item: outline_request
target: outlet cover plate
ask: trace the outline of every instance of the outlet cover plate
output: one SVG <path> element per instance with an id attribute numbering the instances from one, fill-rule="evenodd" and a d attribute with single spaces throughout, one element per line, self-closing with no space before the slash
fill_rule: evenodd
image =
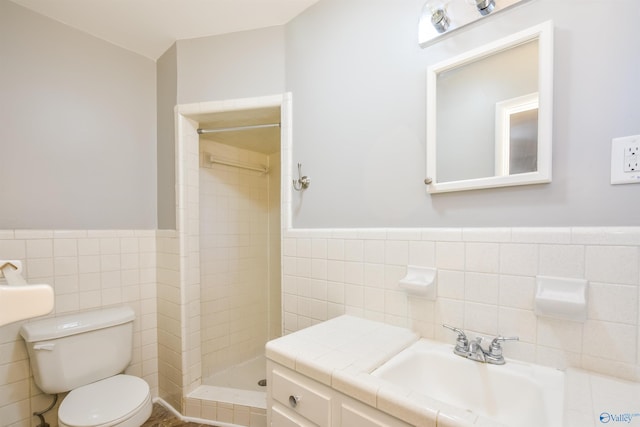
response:
<path id="1" fill-rule="evenodd" d="M 611 154 L 611 184 L 619 184 L 640 183 L 640 170 L 628 170 L 632 168 L 627 167 L 627 164 L 630 159 L 628 152 L 638 146 L 640 146 L 640 135 L 634 135 L 636 136 L 631 136 L 616 138 L 612 139 Z"/>

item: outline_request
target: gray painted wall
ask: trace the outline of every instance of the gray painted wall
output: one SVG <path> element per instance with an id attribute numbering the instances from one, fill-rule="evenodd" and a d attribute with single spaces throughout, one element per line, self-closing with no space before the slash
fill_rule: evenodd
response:
<path id="1" fill-rule="evenodd" d="M 640 2 L 634 0 L 615 1 L 615 24 L 603 25 L 602 17 L 612 13 L 610 2 L 586 2 L 575 0 L 534 0 L 450 36 L 428 48 L 420 49 L 417 44 L 417 23 L 424 0 L 322 0 L 287 25 L 286 44 L 287 89 L 293 93 L 293 161 L 303 163 L 303 173 L 310 176 L 312 184 L 307 192 L 294 194 L 293 222 L 296 227 L 525 226 L 640 225 L 640 185 L 610 185 L 610 144 L 613 137 L 640 134 L 640 110 L 634 106 L 640 95 L 640 27 L 636 24 L 640 13 Z M 550 184 L 427 195 L 423 181 L 425 176 L 426 70 L 429 65 L 552 18 L 555 25 L 553 180 Z"/>
<path id="2" fill-rule="evenodd" d="M 158 223 L 160 229 L 172 229 L 176 227 L 175 206 L 175 179 L 174 116 L 173 109 L 176 104 L 216 101 L 280 94 L 284 92 L 285 84 L 285 46 L 284 42 L 285 28 L 280 26 L 208 37 L 178 41 L 158 60 Z"/>
<path id="3" fill-rule="evenodd" d="M 190 103 L 293 92 L 294 162 L 302 161 L 304 172 L 312 178 L 312 187 L 302 195 L 294 193 L 294 226 L 307 227 L 639 225 L 640 185 L 609 185 L 610 139 L 640 133 L 640 111 L 633 102 L 640 98 L 640 32 L 634 20 L 640 15 L 640 3 L 634 0 L 617 0 L 615 25 L 603 26 L 601 18 L 611 13 L 606 3 L 590 3 L 587 9 L 579 0 L 536 0 L 455 34 L 424 50 L 417 46 L 416 26 L 423 0 L 323 0 L 285 26 L 180 42 L 159 61 L 156 88 L 156 64 L 147 59 L 77 31 L 4 0 L 0 2 L 0 142 L 2 150 L 0 173 L 0 228 L 173 228 L 175 224 L 173 169 L 168 112 L 171 102 Z M 554 167 L 552 184 L 429 195 L 424 190 L 425 150 L 425 71 L 428 65 L 548 19 L 555 21 Z"/>
<path id="4" fill-rule="evenodd" d="M 175 43 L 157 60 L 157 151 L 158 229 L 176 229 L 175 160 L 175 121 L 174 108 L 177 103 L 177 50 Z"/>
<path id="5" fill-rule="evenodd" d="M 1 0 L 0 8 L 0 229 L 156 229 L 156 129 L 155 62 L 41 16 L 8 1 Z"/>
<path id="6" fill-rule="evenodd" d="M 177 41 L 178 79 L 178 104 L 223 100 L 279 94 L 284 92 L 285 82 L 284 40 L 285 28 L 281 26 L 209 37 Z"/>

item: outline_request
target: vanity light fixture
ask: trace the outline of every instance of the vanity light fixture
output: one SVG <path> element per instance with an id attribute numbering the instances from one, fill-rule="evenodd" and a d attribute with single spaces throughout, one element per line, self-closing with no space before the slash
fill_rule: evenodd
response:
<path id="1" fill-rule="evenodd" d="M 450 21 L 446 11 L 446 5 L 438 0 L 430 0 L 425 3 L 423 8 L 421 20 L 424 19 L 429 19 L 434 29 L 440 34 L 446 32 L 449 27 Z"/>
<path id="2" fill-rule="evenodd" d="M 481 19 L 507 9 L 513 6 L 527 2 L 528 0 L 427 0 L 422 9 L 419 22 L 418 37 L 420 46 L 424 48 L 434 43 L 438 38 L 448 35 L 456 30 Z"/>
<path id="3" fill-rule="evenodd" d="M 439 33 L 443 33 L 448 29 L 449 25 L 449 19 L 446 14 L 445 10 L 441 9 L 437 9 L 431 16 L 431 22 L 434 27 Z"/>

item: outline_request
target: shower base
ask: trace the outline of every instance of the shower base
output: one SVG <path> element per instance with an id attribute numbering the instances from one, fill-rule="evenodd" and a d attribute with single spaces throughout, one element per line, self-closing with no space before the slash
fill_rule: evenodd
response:
<path id="1" fill-rule="evenodd" d="M 202 384 L 207 385 L 245 390 L 250 390 L 258 392 L 266 392 L 266 387 L 258 385 L 259 381 L 265 378 L 266 372 L 266 359 L 263 355 L 257 357 L 233 366 L 226 370 L 215 374 L 207 378 L 203 378 Z"/>
<path id="2" fill-rule="evenodd" d="M 266 387 L 257 384 L 266 377 L 266 360 L 263 355 L 245 362 L 243 362 L 224 371 L 207 378 L 203 378 L 202 384 L 188 395 L 186 401 L 186 415 L 192 417 L 234 425 L 250 427 L 266 427 Z"/>

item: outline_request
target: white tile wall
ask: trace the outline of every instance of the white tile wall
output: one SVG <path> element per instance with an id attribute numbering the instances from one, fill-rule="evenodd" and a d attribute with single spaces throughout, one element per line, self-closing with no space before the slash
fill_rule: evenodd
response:
<path id="1" fill-rule="evenodd" d="M 454 338 L 440 323 L 448 323 L 482 335 L 518 335 L 521 341 L 504 345 L 507 356 L 558 367 L 575 366 L 627 379 L 640 380 L 640 291 L 640 227 L 600 227 L 596 228 L 507 228 L 390 229 L 291 230 L 285 231 L 283 244 L 285 332 L 291 332 L 341 314 L 348 313 L 413 328 L 426 337 L 453 343 Z M 571 278 L 585 278 L 590 281 L 588 319 L 585 324 L 537 317 L 534 312 L 535 275 L 546 275 Z M 397 289 L 397 282 L 406 272 L 406 264 L 438 267 L 438 296 L 435 302 L 408 296 Z"/>
<path id="2" fill-rule="evenodd" d="M 0 259 L 21 259 L 24 267 L 24 276 L 28 282 L 46 283 L 53 286 L 55 294 L 55 310 L 49 317 L 116 305 L 129 305 L 135 310 L 133 360 L 126 372 L 144 378 L 150 385 L 154 396 L 158 395 L 158 367 L 156 308 L 156 231 L 150 230 L 1 230 L 0 235 Z M 52 399 L 41 393 L 33 382 L 25 345 L 19 334 L 19 329 L 22 322 L 0 327 L 0 419 L 3 426 L 29 426 L 37 424 L 37 420 L 31 414 L 47 407 Z M 47 416 L 47 421 L 53 426 L 58 425 L 53 412 Z"/>
<path id="3" fill-rule="evenodd" d="M 158 325 L 155 339 L 157 343 L 158 359 L 158 394 L 178 411 L 182 410 L 183 381 L 182 356 L 182 316 L 181 303 L 179 242 L 178 233 L 174 231 L 164 230 L 157 232 L 157 302 L 158 312 L 157 319 Z"/>

